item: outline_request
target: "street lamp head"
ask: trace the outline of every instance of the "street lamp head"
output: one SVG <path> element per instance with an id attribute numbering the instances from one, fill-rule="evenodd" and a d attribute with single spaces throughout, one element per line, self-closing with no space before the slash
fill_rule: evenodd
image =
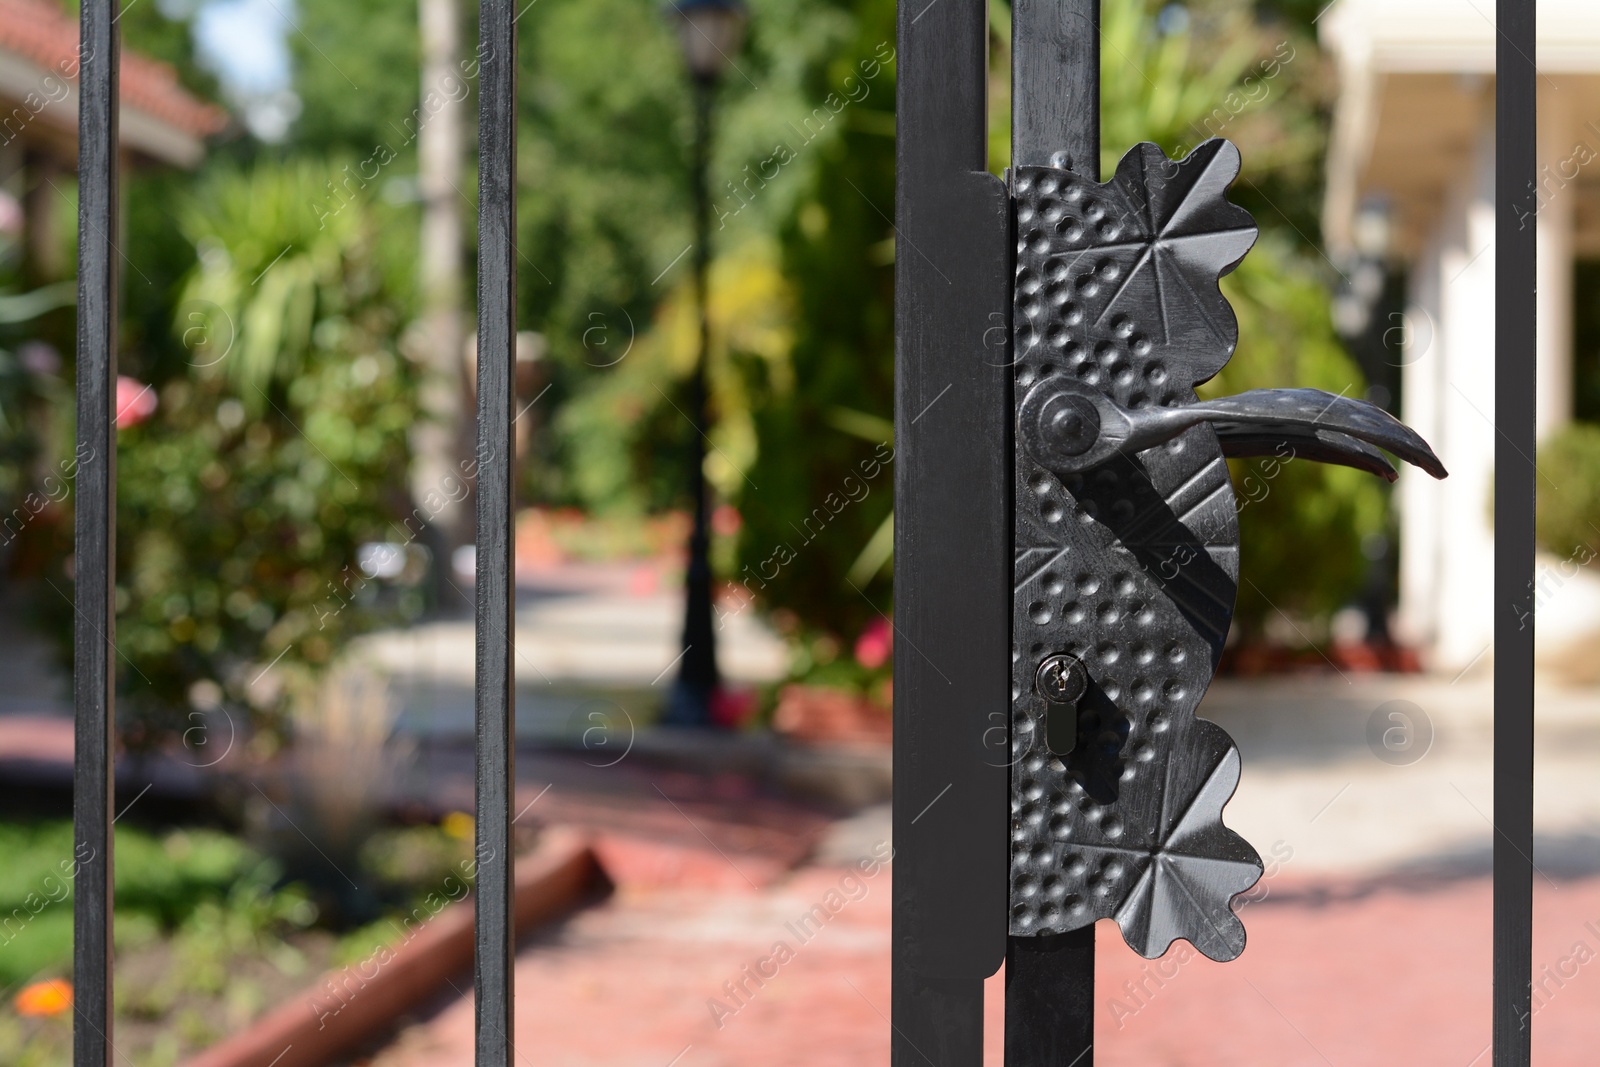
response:
<path id="1" fill-rule="evenodd" d="M 746 7 L 737 0 L 676 0 L 667 6 L 667 15 L 676 21 L 680 42 L 688 68 L 695 81 L 704 85 L 714 84 L 732 63 L 732 57 L 740 49 L 748 16 Z"/>

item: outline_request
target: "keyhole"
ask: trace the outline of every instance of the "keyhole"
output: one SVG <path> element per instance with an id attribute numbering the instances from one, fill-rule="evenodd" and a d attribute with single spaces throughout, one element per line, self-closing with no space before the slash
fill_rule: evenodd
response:
<path id="1" fill-rule="evenodd" d="M 1051 703 L 1046 706 L 1046 724 L 1045 737 L 1047 746 L 1054 755 L 1064 757 L 1070 754 L 1075 747 L 1078 730 L 1078 704 L 1057 704 Z"/>
<path id="2" fill-rule="evenodd" d="M 1040 663 L 1035 676 L 1035 690 L 1046 700 L 1045 723 L 1045 736 L 1047 747 L 1058 756 L 1065 756 L 1074 749 L 1078 731 L 1077 714 L 1079 701 L 1087 690 L 1088 680 L 1087 670 L 1077 657 L 1066 654 L 1056 654 L 1047 657 Z"/>

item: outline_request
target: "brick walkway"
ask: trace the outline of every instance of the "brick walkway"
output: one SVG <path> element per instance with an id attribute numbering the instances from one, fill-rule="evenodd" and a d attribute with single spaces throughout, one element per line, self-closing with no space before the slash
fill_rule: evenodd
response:
<path id="1" fill-rule="evenodd" d="M 850 881 L 842 868 L 808 867 L 763 891 L 621 887 L 614 897 L 522 949 L 517 965 L 519 1062 L 547 1067 L 839 1067 L 888 1063 L 890 872 Z M 1160 961 L 1144 961 L 1124 946 L 1113 924 L 1100 924 L 1097 1022 L 1100 1067 L 1391 1067 L 1488 1067 L 1490 892 L 1483 876 L 1428 884 L 1292 882 L 1284 874 L 1244 913 L 1250 942 L 1239 962 L 1218 966 L 1179 946 Z M 1536 993 L 1535 1060 L 1542 1067 L 1591 1067 L 1600 989 L 1600 877 L 1540 885 L 1535 934 Z M 445 1067 L 471 1064 L 472 1005 L 463 995 L 432 1018 L 408 1027 L 373 1063 L 374 1067 Z M 988 1006 L 989 1063 L 999 1064 L 1003 976 L 994 978 Z M 799 919 L 834 892 L 838 911 L 820 930 L 799 926 Z M 774 948 L 781 940 L 794 952 L 790 959 Z M 745 968 L 771 976 L 756 982 Z M 731 996 L 728 983 L 748 989 Z"/>
<path id="2" fill-rule="evenodd" d="M 1205 710 L 1238 739 L 1247 768 L 1227 822 L 1283 863 L 1243 912 L 1250 943 L 1240 961 L 1218 966 L 1181 945 L 1160 962 L 1144 961 L 1127 949 L 1113 923 L 1101 923 L 1097 1015 L 1099 1067 L 1489 1067 L 1491 708 L 1488 677 L 1458 679 L 1300 679 L 1218 684 Z M 754 847 L 790 818 L 778 806 L 762 820 L 748 801 L 722 802 L 723 813 L 760 826 L 750 843 L 716 827 L 718 798 L 680 781 L 666 791 L 720 844 L 745 849 L 719 856 L 643 786 L 628 794 L 626 809 L 654 798 L 659 832 L 642 846 L 625 819 L 585 823 L 607 835 L 599 851 L 622 885 L 616 896 L 524 948 L 519 957 L 518 1040 L 528 1067 L 691 1067 L 884 1064 L 888 1054 L 890 872 L 882 873 L 803 946 L 785 927 L 840 885 L 843 868 L 813 864 L 783 875 L 781 864 L 817 827 L 789 833 L 787 847 Z M 1536 974 L 1535 1061 L 1541 1067 L 1593 1067 L 1595 1020 L 1600 1018 L 1600 792 L 1593 770 L 1600 753 L 1600 692 L 1545 689 L 1540 692 L 1539 845 L 1534 957 Z M 470 1064 L 472 1005 L 464 996 L 401 1033 L 374 1062 L 382 1067 Z M 1372 717 L 1397 698 L 1430 722 L 1435 737 L 1426 757 L 1400 767 L 1378 758 L 1366 736 Z M 741 1004 L 723 986 L 772 953 L 775 940 L 788 940 L 796 955 Z M 1003 977 L 996 977 L 988 1007 L 991 1062 L 1000 1063 Z M 567 812 L 554 805 L 544 817 L 572 817 L 589 803 L 581 795 Z M 858 850 L 888 831 L 869 824 Z"/>

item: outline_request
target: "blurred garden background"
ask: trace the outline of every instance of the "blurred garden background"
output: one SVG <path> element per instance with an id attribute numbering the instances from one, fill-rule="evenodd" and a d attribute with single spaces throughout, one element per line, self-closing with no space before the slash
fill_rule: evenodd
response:
<path id="1" fill-rule="evenodd" d="M 476 6 L 453 0 L 145 0 L 123 9 L 125 122 L 117 501 L 118 837 L 116 906 L 118 1049 L 139 1066 L 181 1063 L 405 938 L 403 919 L 471 882 L 473 300 L 476 220 Z M 748 35 L 717 88 L 710 174 L 708 483 L 721 677 L 705 732 L 658 728 L 679 652 L 699 331 L 693 271 L 693 91 L 674 32 L 655 0 L 532 0 L 519 14 L 517 480 L 518 828 L 531 857 L 563 826 L 587 832 L 619 900 L 657 925 L 710 923 L 731 892 L 741 933 L 704 961 L 634 953 L 627 922 L 601 909 L 531 949 L 527 989 L 572 989 L 617 1011 L 605 961 L 654 959 L 659 987 L 625 1032 L 658 1059 L 605 1059 L 593 1026 L 555 1062 L 788 1062 L 764 1045 L 790 1033 L 799 1063 L 868 1062 L 886 1054 L 887 967 L 887 888 L 848 916 L 858 941 L 819 951 L 809 968 L 864 967 L 860 989 L 765 997 L 746 1046 L 715 1044 L 745 1004 L 720 987 L 780 917 L 796 914 L 886 842 L 892 688 L 893 268 L 896 8 L 890 0 L 750 0 Z M 1237 462 L 1244 583 L 1214 715 L 1238 735 L 1247 765 L 1235 822 L 1289 871 L 1274 920 L 1284 925 L 1282 983 L 1304 973 L 1316 929 L 1376 940 L 1411 900 L 1442 918 L 1403 945 L 1419 960 L 1456 925 L 1487 989 L 1487 897 L 1477 894 L 1487 842 L 1487 661 L 1437 661 L 1396 619 L 1400 522 L 1390 486 L 1345 467 Z M 0 928 L 0 1062 L 33 1066 L 68 1062 L 71 937 L 70 729 L 75 211 L 75 3 L 0 0 L 0 66 L 37 68 L 0 117 Z M 1104 0 L 1102 170 L 1141 140 L 1177 155 L 1216 135 L 1240 145 L 1245 176 L 1231 194 L 1260 224 L 1260 241 L 1223 286 L 1240 320 L 1240 349 L 1207 393 L 1297 384 L 1401 407 L 1402 369 L 1415 362 L 1403 264 L 1342 252 L 1322 234 L 1340 65 L 1319 40 L 1320 0 Z M 1600 432 L 1576 422 L 1541 457 L 1565 492 L 1541 504 L 1541 536 L 1576 575 L 1600 512 Z M 463 984 L 408 1009 L 326 1062 L 450 1062 Z M 1105 1005 L 1106 1062 L 1222 1063 L 1170 1050 L 1207 1012 L 1174 992 L 1158 1029 L 1138 996 Z M 1399 780 L 1367 736 L 1369 713 L 1396 700 L 1426 708 L 1434 778 Z M 1575 761 L 1552 788 L 1566 878 L 1590 888 L 1599 801 Z M 1559 736 L 1576 762 L 1599 751 L 1584 652 L 1563 652 Z M 990 0 L 990 169 L 1004 172 L 1009 145 L 1009 5 Z M 1460 1042 L 1470 1061 L 1488 1001 L 1445 980 L 1417 1018 L 1473 1017 Z M 1577 301 L 1577 415 L 1597 385 L 1592 304 Z M 1373 1063 L 1332 1008 L 1318 1043 L 1354 1041 L 1337 1063 Z M 1375 1001 L 1355 970 L 1339 988 L 1352 1016 Z M 801 1021 L 818 1013 L 843 1022 L 807 1051 Z M 1556 912 L 1600 921 L 1591 890 Z M 1263 1062 L 1301 1062 L 1291 1029 Z M 683 1010 L 685 1038 L 639 1020 Z M 1138 970 L 1107 950 L 1109 990 Z M 1370 834 L 1400 804 L 1418 819 Z M 1379 872 L 1411 878 L 1394 897 Z"/>
<path id="2" fill-rule="evenodd" d="M 275 722 L 358 633 L 468 606 L 427 571 L 455 574 L 442 552 L 470 542 L 470 505 L 432 505 L 466 476 L 417 485 L 417 450 L 437 445 L 418 425 L 432 414 L 424 395 L 430 375 L 464 378 L 470 365 L 475 32 L 464 9 L 456 64 L 424 95 L 418 13 L 392 4 L 303 5 L 290 32 L 270 10 L 252 15 L 282 55 L 242 62 L 215 12 L 231 5 L 168 2 L 126 19 L 125 46 L 169 64 L 194 95 L 233 107 L 196 167 L 140 166 L 126 180 L 126 323 L 119 368 L 139 397 L 119 435 L 122 706 L 154 740 L 185 728 L 196 687 L 264 724 Z M 760 569 L 863 458 L 892 456 L 893 5 L 818 3 L 753 10 L 748 45 L 721 88 L 714 150 L 710 477 L 717 506 L 717 578 L 746 589 L 799 653 L 797 678 L 825 677 L 867 693 L 870 680 L 842 665 L 867 627 L 890 609 L 889 479 L 880 474 L 805 547 L 805 563 L 764 580 Z M 521 18 L 520 323 L 529 334 L 519 477 L 526 558 L 623 559 L 670 553 L 681 540 L 692 426 L 684 415 L 697 338 L 691 274 L 690 89 L 671 28 L 651 5 L 624 0 L 571 4 L 542 0 Z M 1327 287 L 1334 275 L 1316 247 L 1329 80 L 1309 31 L 1314 5 L 1168 7 L 1118 0 L 1105 10 L 1104 169 L 1140 139 L 1179 153 L 1218 131 L 1214 108 L 1249 76 L 1271 95 L 1225 123 L 1250 165 L 1236 196 L 1262 223 L 1263 239 L 1226 285 L 1242 321 L 1240 351 L 1214 388 L 1225 393 L 1282 381 L 1364 393 L 1364 372 L 1332 331 Z M 64 171 L 27 205 L 51 217 L 28 225 L 61 247 L 32 256 L 13 225 L 6 258 L 12 307 L 5 401 L 6 514 L 71 457 L 71 353 L 72 173 Z M 1362 598 L 1362 539 L 1385 532 L 1385 491 L 1347 470 L 1300 466 L 1241 517 L 1259 597 L 1241 602 L 1241 627 L 1254 636 L 1269 628 L 1267 598 L 1324 633 L 1329 616 Z M 443 190 L 461 237 L 446 335 L 460 351 L 436 352 L 439 271 L 417 260 L 432 208 L 417 154 L 441 108 L 464 129 Z M 65 648 L 70 500 L 54 501 L 7 537 L 8 568 L 18 595 L 35 596 Z M 1006 8 L 994 6 L 992 169 L 1004 170 L 1009 139 Z M 387 543 L 408 551 L 376 574 L 360 547 Z M 1319 557 L 1315 570 L 1294 565 L 1288 544 Z M 268 662 L 280 684 L 250 686 Z"/>

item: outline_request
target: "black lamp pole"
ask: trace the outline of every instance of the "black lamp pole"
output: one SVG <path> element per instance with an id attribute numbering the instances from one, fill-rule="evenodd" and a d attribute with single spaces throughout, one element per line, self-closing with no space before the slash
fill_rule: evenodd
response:
<path id="1" fill-rule="evenodd" d="M 694 276 L 696 307 L 699 323 L 698 350 L 691 380 L 690 408 L 695 431 L 689 456 L 693 522 L 689 543 L 684 626 L 679 672 L 667 709 L 666 721 L 677 726 L 711 726 L 711 699 L 720 681 L 716 659 L 711 572 L 709 558 L 709 493 L 704 471 L 709 424 L 707 367 L 710 345 L 708 301 L 710 195 L 707 176 L 714 94 L 722 72 L 738 49 L 746 16 L 743 6 L 731 0 L 680 0 L 669 11 L 677 18 L 681 41 L 694 84 L 695 121 L 691 173 L 694 214 Z"/>
<path id="2" fill-rule="evenodd" d="M 699 321 L 698 351 L 691 381 L 690 409 L 695 431 L 689 455 L 693 523 L 690 536 L 686 580 L 686 601 L 680 670 L 669 711 L 669 721 L 684 725 L 710 725 L 710 698 L 720 680 L 716 661 L 709 546 L 708 487 L 704 472 L 706 434 L 709 428 L 707 366 L 710 338 L 708 309 L 709 227 L 709 193 L 706 177 L 714 83 L 697 78 L 695 88 L 695 131 L 692 166 L 695 238 L 694 264 L 696 311 Z"/>

